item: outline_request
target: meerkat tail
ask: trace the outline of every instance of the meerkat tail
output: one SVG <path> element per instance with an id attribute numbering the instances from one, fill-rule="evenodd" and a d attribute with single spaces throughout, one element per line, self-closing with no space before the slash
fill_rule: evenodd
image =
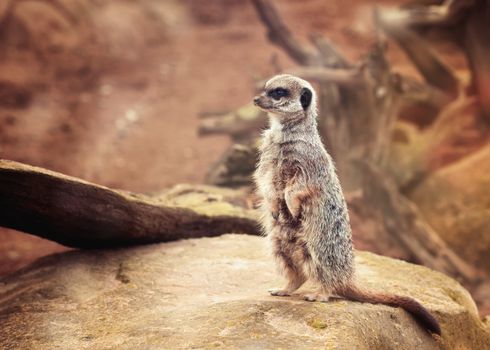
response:
<path id="1" fill-rule="evenodd" d="M 439 335 L 441 335 L 441 329 L 439 323 L 431 313 L 427 309 L 414 299 L 407 297 L 384 293 L 379 293 L 367 290 L 354 285 L 350 285 L 342 289 L 336 291 L 338 295 L 350 300 L 378 304 L 382 304 L 395 307 L 400 307 L 408 312 L 426 329 L 432 333 Z"/>

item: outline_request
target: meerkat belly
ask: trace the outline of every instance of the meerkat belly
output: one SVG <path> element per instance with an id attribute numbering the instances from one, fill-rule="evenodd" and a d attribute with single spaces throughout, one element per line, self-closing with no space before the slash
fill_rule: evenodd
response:
<path id="1" fill-rule="evenodd" d="M 254 176 L 257 188 L 262 198 L 262 207 L 265 211 L 269 209 L 272 201 L 283 196 L 280 189 L 277 188 L 276 184 L 276 180 L 278 176 L 278 170 L 277 168 L 279 155 L 279 151 L 273 143 L 270 143 L 263 146 L 260 161 Z"/>
<path id="2" fill-rule="evenodd" d="M 277 190 L 274 183 L 275 175 L 275 171 L 274 167 L 264 167 L 264 169 L 258 168 L 256 175 L 256 180 L 257 188 L 262 198 L 264 204 L 270 205 L 272 200 L 280 196 L 280 194 Z"/>

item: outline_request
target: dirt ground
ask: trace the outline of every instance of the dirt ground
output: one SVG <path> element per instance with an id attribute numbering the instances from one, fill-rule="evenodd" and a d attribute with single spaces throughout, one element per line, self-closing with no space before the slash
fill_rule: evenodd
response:
<path id="1" fill-rule="evenodd" d="M 145 193 L 154 192 L 177 183 L 200 183 L 210 165 L 217 160 L 230 142 L 226 136 L 201 137 L 197 135 L 198 113 L 230 110 L 249 102 L 253 98 L 255 81 L 276 73 L 273 61 L 285 68 L 294 65 L 283 53 L 268 42 L 265 31 L 250 2 L 237 0 L 185 1 L 171 0 L 163 1 L 63 0 L 63 4 L 74 17 L 73 21 L 68 20 L 60 11 L 40 2 L 26 2 L 18 7 L 0 35 L 0 157 L 45 167 L 107 186 Z M 284 19 L 297 35 L 305 39 L 310 32 L 322 33 L 332 40 L 343 53 L 353 61 L 365 52 L 374 39 L 371 16 L 372 5 L 391 6 L 401 4 L 399 0 L 370 1 L 278 0 L 277 5 Z M 66 249 L 60 245 L 10 230 L 0 232 L 0 275 L 9 273 L 44 255 Z M 417 75 L 400 50 L 390 46 L 390 59 L 395 69 L 406 74 Z M 466 66 L 461 57 L 450 52 L 451 63 L 459 70 Z M 0 4 L 0 19 L 4 9 Z"/>

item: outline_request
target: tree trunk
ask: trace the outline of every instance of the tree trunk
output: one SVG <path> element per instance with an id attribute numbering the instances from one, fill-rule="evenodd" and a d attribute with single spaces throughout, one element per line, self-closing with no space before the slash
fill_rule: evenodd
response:
<path id="1" fill-rule="evenodd" d="M 82 248 L 95 248 L 170 241 L 179 239 L 218 235 L 233 232 L 259 234 L 255 212 L 234 204 L 236 199 L 227 199 L 227 194 L 209 191 L 204 187 L 186 188 L 181 191 L 186 198 L 179 202 L 174 191 L 156 197 L 152 197 L 114 190 L 43 169 L 9 161 L 0 161 L 0 225 L 33 234 L 68 246 Z M 195 199 L 189 197 L 194 190 Z"/>

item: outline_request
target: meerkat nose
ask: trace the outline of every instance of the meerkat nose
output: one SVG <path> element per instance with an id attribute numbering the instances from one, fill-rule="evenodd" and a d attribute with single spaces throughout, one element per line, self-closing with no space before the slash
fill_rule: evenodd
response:
<path id="1" fill-rule="evenodd" d="M 258 105 L 260 100 L 260 97 L 258 96 L 256 96 L 253 101 L 255 105 Z"/>

